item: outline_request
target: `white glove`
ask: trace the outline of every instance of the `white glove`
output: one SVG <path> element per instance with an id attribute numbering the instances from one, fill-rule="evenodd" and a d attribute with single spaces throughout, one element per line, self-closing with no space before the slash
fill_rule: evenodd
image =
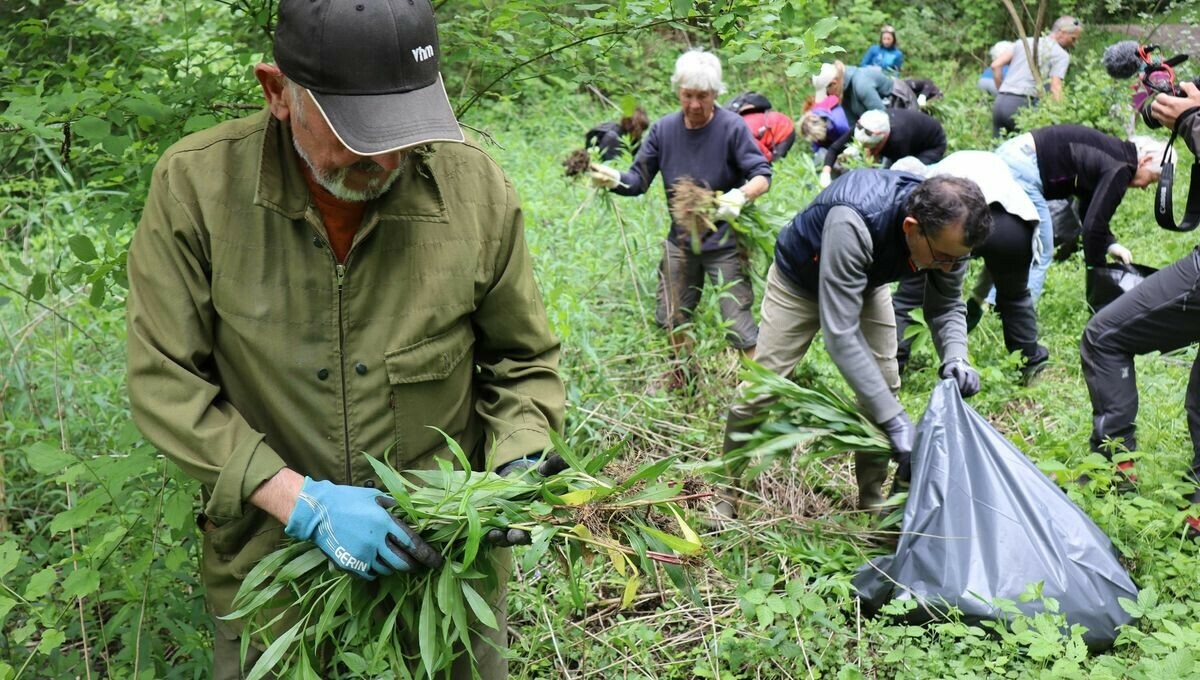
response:
<path id="1" fill-rule="evenodd" d="M 827 187 L 831 184 L 832 178 L 831 176 L 832 168 L 826 165 L 821 171 L 818 181 L 819 187 L 823 189 Z"/>
<path id="2" fill-rule="evenodd" d="M 920 94 L 917 98 L 917 104 L 920 109 L 925 109 L 927 102 L 927 98 L 925 94 Z"/>
<path id="3" fill-rule="evenodd" d="M 1130 250 L 1118 243 L 1112 243 L 1107 249 L 1107 253 L 1111 258 L 1124 264 L 1130 264 L 1132 261 L 1132 254 Z"/>
<path id="4" fill-rule="evenodd" d="M 589 167 L 589 175 L 594 185 L 604 189 L 611 189 L 620 185 L 621 173 L 615 169 L 605 165 L 593 163 Z"/>
<path id="5" fill-rule="evenodd" d="M 716 198 L 717 208 L 713 221 L 728 221 L 733 220 L 739 217 L 741 210 L 747 201 L 747 197 L 741 189 L 735 188 L 722 193 Z"/>

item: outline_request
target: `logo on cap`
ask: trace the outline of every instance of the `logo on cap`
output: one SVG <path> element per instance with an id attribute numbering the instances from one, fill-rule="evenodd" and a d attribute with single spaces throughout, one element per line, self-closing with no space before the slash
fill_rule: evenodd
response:
<path id="1" fill-rule="evenodd" d="M 434 51 L 432 45 L 427 45 L 412 49 L 411 51 L 414 58 L 417 62 L 424 61 L 433 57 L 434 55 Z"/>

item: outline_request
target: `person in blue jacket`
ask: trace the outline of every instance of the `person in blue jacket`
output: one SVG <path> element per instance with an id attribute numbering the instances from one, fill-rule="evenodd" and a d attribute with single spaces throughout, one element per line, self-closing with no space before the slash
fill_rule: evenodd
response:
<path id="1" fill-rule="evenodd" d="M 840 60 L 835 62 L 822 64 L 820 71 L 813 79 L 815 90 L 814 101 L 821 101 L 830 95 L 838 97 L 845 112 L 848 123 L 852 127 L 863 113 L 869 110 L 884 110 L 892 98 L 895 80 L 879 69 L 845 66 Z"/>
<path id="2" fill-rule="evenodd" d="M 882 26 L 879 43 L 871 46 L 861 60 L 860 67 L 866 67 L 875 66 L 887 72 L 897 73 L 901 71 L 903 63 L 903 53 L 898 47 L 895 30 L 891 25 Z"/>

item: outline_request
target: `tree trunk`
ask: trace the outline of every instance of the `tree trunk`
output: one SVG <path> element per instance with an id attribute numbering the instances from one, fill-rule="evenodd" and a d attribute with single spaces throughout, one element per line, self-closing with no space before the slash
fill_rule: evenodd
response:
<path id="1" fill-rule="evenodd" d="M 1040 93 L 1045 89 L 1038 61 L 1038 49 L 1040 42 L 1048 0 L 1039 0 L 1037 14 L 1034 23 L 1032 34 L 1034 38 L 1032 50 L 1028 41 L 1029 34 L 1027 34 L 1023 20 L 1014 5 L 1012 0 L 1002 0 L 1003 4 L 1008 11 L 1012 19 L 1022 46 L 1025 52 L 1035 84 L 1036 89 Z M 1028 8 L 1023 1 L 1023 8 L 1027 13 Z"/>

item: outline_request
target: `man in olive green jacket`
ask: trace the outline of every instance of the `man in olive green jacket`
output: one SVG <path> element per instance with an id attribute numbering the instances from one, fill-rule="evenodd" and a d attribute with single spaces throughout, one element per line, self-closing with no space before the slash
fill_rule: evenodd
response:
<path id="1" fill-rule="evenodd" d="M 248 569 L 291 536 L 316 542 L 337 565 L 367 578 L 439 564 L 441 558 L 387 509 L 364 451 L 400 469 L 433 468 L 436 457 L 450 457 L 438 427 L 474 456 L 476 469 L 491 470 L 541 453 L 548 444 L 547 430 L 561 428 L 565 396 L 557 370 L 559 345 L 550 331 L 524 242 L 522 214 L 512 186 L 491 158 L 463 140 L 440 81 L 435 21 L 428 0 L 352 4 L 283 0 L 275 40 L 275 62 L 255 67 L 269 110 L 186 137 L 166 151 L 155 169 L 146 205 L 129 253 L 128 343 L 129 391 L 135 419 L 144 436 L 202 485 L 203 577 L 208 605 L 223 616 Z M 239 677 L 235 624 L 217 622 L 216 677 Z M 482 640 L 474 648 L 483 677 L 505 677 L 505 662 Z M 491 597 L 502 622 L 503 589 Z M 503 625 L 494 640 L 504 644 Z"/>

